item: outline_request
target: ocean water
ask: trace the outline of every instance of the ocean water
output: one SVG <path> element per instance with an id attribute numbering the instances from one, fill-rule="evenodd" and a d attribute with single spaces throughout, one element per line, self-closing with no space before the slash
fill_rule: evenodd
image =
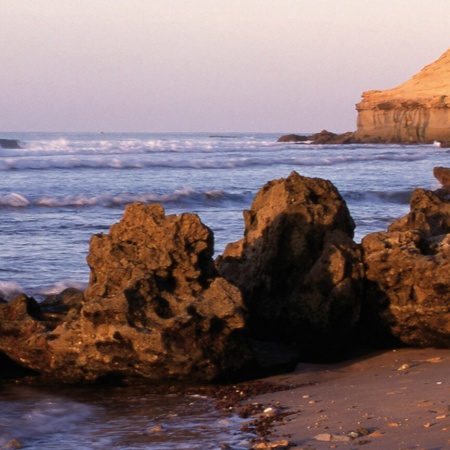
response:
<path id="1" fill-rule="evenodd" d="M 89 239 L 94 233 L 107 232 L 112 224 L 120 220 L 126 204 L 137 201 L 162 204 L 168 213 L 194 212 L 214 231 L 216 254 L 220 254 L 227 243 L 240 239 L 243 234 L 242 210 L 249 208 L 256 193 L 267 181 L 288 176 L 293 169 L 304 176 L 325 178 L 333 182 L 346 201 L 357 226 L 355 236 L 357 241 L 370 232 L 386 230 L 391 221 L 409 212 L 409 198 L 415 187 L 434 189 L 440 186 L 431 173 L 434 166 L 448 166 L 449 151 L 434 145 L 405 146 L 397 145 L 373 145 L 321 146 L 276 142 L 280 134 L 245 133 L 218 135 L 212 133 L 174 134 L 138 133 L 1 133 L 0 138 L 20 139 L 23 149 L 0 149 L 0 296 L 8 299 L 20 291 L 39 299 L 70 286 L 86 288 L 89 278 L 89 269 L 85 261 L 89 248 Z M 23 429 L 28 448 L 56 448 L 64 441 L 66 448 L 106 448 L 113 442 L 120 448 L 198 448 L 190 442 L 183 447 L 184 433 L 188 436 L 189 422 L 199 420 L 209 430 L 221 436 L 219 422 L 193 408 L 191 414 L 177 413 L 176 425 L 170 424 L 165 439 L 172 439 L 171 444 L 148 443 L 148 433 L 143 441 L 136 438 L 143 426 L 132 413 L 115 423 L 114 415 L 121 416 L 107 396 L 94 403 L 81 396 L 73 401 L 55 393 L 49 398 L 39 390 L 17 391 L 3 388 L 0 392 L 0 449 L 2 436 L 17 428 Z M 130 405 L 139 404 L 138 412 L 149 420 L 165 414 L 155 411 L 154 398 L 143 397 L 144 407 L 140 402 L 140 394 L 128 394 Z M 107 442 L 98 443 L 101 436 L 110 433 L 100 425 L 112 421 L 119 430 L 127 430 L 126 444 L 117 444 L 123 438 L 115 435 Z M 185 412 L 193 399 L 178 398 L 174 401 L 166 399 L 168 411 L 177 405 Z M 43 433 L 37 433 L 41 422 L 57 422 L 58 426 Z M 193 436 L 200 448 L 209 448 L 202 439 L 203 432 Z M 80 436 L 79 427 L 87 425 L 85 441 L 76 441 Z M 196 399 L 196 405 L 203 409 L 209 401 Z M 38 443 L 32 440 L 33 432 L 38 434 Z M 44 439 L 55 444 L 42 445 Z"/>

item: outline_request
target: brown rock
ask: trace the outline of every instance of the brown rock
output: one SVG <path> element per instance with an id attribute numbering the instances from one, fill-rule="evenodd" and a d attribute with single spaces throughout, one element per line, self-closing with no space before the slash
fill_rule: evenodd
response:
<path id="1" fill-rule="evenodd" d="M 294 134 L 287 134 L 289 135 L 284 135 L 279 138 L 278 138 L 277 142 L 304 142 L 308 140 L 309 138 L 306 136 Z"/>
<path id="2" fill-rule="evenodd" d="M 109 235 L 100 234 L 92 237 L 88 262 L 91 268 L 91 280 L 81 305 L 76 302 L 56 327 L 45 320 L 44 308 L 33 300 L 23 296 L 5 305 L 0 305 L 0 350 L 11 358 L 49 377 L 65 382 L 93 381 L 103 377 L 141 376 L 156 382 L 175 380 L 188 381 L 207 381 L 240 369 L 249 360 L 249 350 L 242 334 L 245 324 L 245 310 L 239 290 L 217 275 L 212 258 L 213 250 L 213 233 L 193 214 L 186 214 L 166 216 L 162 207 L 158 205 L 146 206 L 138 203 L 127 206 L 122 220 L 111 227 Z"/>
<path id="3" fill-rule="evenodd" d="M 340 134 L 333 133 L 326 130 L 322 130 L 322 131 L 311 136 L 310 137 L 311 143 L 317 145 L 340 145 L 351 144 L 357 142 L 353 132 L 348 132 Z"/>
<path id="4" fill-rule="evenodd" d="M 249 309 L 249 321 L 252 335 L 260 340 L 296 343 L 303 357 L 317 359 L 324 358 L 338 358 L 337 354 L 342 348 L 359 317 L 360 278 L 362 269 L 358 245 L 352 241 L 354 224 L 344 201 L 337 190 L 329 181 L 303 177 L 294 172 L 288 178 L 268 182 L 257 195 L 250 210 L 244 212 L 245 224 L 244 237 L 241 241 L 228 245 L 224 253 L 217 261 L 220 273 L 243 291 L 245 303 Z"/>
<path id="5" fill-rule="evenodd" d="M 375 90 L 362 93 L 363 100 L 355 106 L 358 112 L 357 130 L 355 136 L 359 141 L 368 142 L 431 143 L 435 141 L 450 141 L 450 48 L 437 60 L 423 69 L 409 80 L 397 87 L 386 91 Z"/>
<path id="6" fill-rule="evenodd" d="M 416 188 L 411 199 L 411 211 L 408 215 L 392 224 L 388 231 L 370 234 L 363 239 L 362 244 L 367 282 L 363 317 L 364 328 L 372 334 L 372 338 L 379 343 L 392 343 L 394 338 L 405 344 L 422 347 L 427 346 L 450 347 L 450 280 L 448 276 L 450 269 L 450 202 L 441 197 L 439 193 Z"/>
<path id="7" fill-rule="evenodd" d="M 441 183 L 444 188 L 449 189 L 450 187 L 450 168 L 440 167 L 434 167 L 433 172 L 434 177 Z"/>

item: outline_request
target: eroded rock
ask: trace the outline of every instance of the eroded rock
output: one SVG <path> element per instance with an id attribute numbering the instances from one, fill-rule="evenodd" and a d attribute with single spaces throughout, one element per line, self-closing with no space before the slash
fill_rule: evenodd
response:
<path id="1" fill-rule="evenodd" d="M 445 189 L 449 189 L 450 187 L 450 168 L 442 167 L 434 167 L 433 170 L 433 174 L 436 179 L 440 182 Z"/>
<path id="2" fill-rule="evenodd" d="M 369 334 L 372 341 L 377 344 L 392 344 L 397 340 L 406 345 L 423 347 L 425 346 L 450 347 L 450 204 L 447 191 L 443 189 L 433 192 L 422 189 L 415 189 L 411 199 L 411 212 L 406 216 L 394 222 L 387 231 L 369 234 L 362 241 L 367 284 L 364 305 L 364 330 Z"/>
<path id="3" fill-rule="evenodd" d="M 91 240 L 88 261 L 91 268 L 91 280 L 80 306 L 76 301 L 58 324 L 47 321 L 43 310 L 50 307 L 40 305 L 32 299 L 22 296 L 5 305 L 0 305 L 0 350 L 12 359 L 46 376 L 65 382 L 93 381 L 103 377 L 141 376 L 155 382 L 180 381 L 208 381 L 240 369 L 249 359 L 249 351 L 242 333 L 245 327 L 245 309 L 239 289 L 217 275 L 213 261 L 213 234 L 195 214 L 166 215 L 160 205 L 147 206 L 137 203 L 128 206 L 121 221 L 111 227 L 109 234 L 94 235 Z M 56 299 L 57 307 L 62 302 Z"/>
<path id="4" fill-rule="evenodd" d="M 221 274 L 241 289 L 249 312 L 249 324 L 252 335 L 258 339 L 296 344 L 302 357 L 319 360 L 323 358 L 338 358 L 359 317 L 359 304 L 362 269 L 359 247 L 352 241 L 354 224 L 345 202 L 330 181 L 303 177 L 294 172 L 287 178 L 269 182 L 258 193 L 249 211 L 244 211 L 245 231 L 243 240 L 228 245 L 217 263 Z"/>

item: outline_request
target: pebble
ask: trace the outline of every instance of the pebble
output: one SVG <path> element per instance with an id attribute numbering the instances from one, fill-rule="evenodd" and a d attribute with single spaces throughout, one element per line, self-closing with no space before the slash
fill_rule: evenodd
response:
<path id="1" fill-rule="evenodd" d="M 158 425 L 148 430 L 148 433 L 159 433 L 165 431 L 165 429 L 162 425 Z"/>
<path id="2" fill-rule="evenodd" d="M 292 444 L 287 440 L 278 440 L 280 441 L 265 442 L 261 442 L 256 444 L 251 448 L 256 450 L 258 449 L 262 450 L 267 449 L 279 449 L 279 450 L 291 448 Z"/>
<path id="3" fill-rule="evenodd" d="M 339 435 L 328 433 L 322 433 L 315 436 L 315 439 L 320 441 L 335 442 L 348 442 L 352 440 L 353 439 L 349 436 L 345 435 Z"/>

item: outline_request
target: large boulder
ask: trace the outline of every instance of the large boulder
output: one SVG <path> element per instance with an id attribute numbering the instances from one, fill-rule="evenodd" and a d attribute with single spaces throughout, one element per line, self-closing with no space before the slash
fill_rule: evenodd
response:
<path id="1" fill-rule="evenodd" d="M 301 359 L 319 360 L 340 358 L 350 336 L 359 318 L 360 293 L 362 269 L 359 247 L 352 239 L 355 226 L 345 202 L 331 182 L 321 179 L 303 177 L 293 171 L 288 178 L 269 182 L 257 194 L 250 210 L 244 212 L 245 224 L 244 239 L 227 246 L 223 255 L 218 258 L 217 263 L 221 275 L 241 289 L 249 312 L 250 333 L 256 339 L 296 344 Z"/>
<path id="2" fill-rule="evenodd" d="M 57 298 L 42 306 L 24 295 L 5 305 L 0 305 L 0 350 L 10 358 L 46 376 L 65 382 L 93 381 L 105 377 L 141 376 L 155 382 L 178 381 L 209 381 L 242 368 L 249 360 L 249 349 L 243 335 L 246 314 L 241 294 L 237 288 L 216 274 L 213 259 L 213 234 L 194 214 L 166 215 L 161 206 L 136 203 L 127 206 L 122 220 L 111 227 L 109 234 L 94 235 L 91 239 L 88 260 L 91 270 L 90 282 L 81 304 L 69 299 L 61 309 L 61 300 Z M 43 318 L 43 308 L 52 308 L 66 315 L 56 323 Z"/>
<path id="3" fill-rule="evenodd" d="M 371 233 L 362 240 L 362 245 L 366 274 L 366 293 L 363 305 L 363 328 L 371 341 L 378 344 L 391 345 L 396 342 L 418 347 L 431 346 L 450 348 L 450 206 L 449 193 L 445 188 L 433 192 L 417 188 L 410 199 L 411 210 L 409 214 L 393 223 L 386 232 Z"/>

